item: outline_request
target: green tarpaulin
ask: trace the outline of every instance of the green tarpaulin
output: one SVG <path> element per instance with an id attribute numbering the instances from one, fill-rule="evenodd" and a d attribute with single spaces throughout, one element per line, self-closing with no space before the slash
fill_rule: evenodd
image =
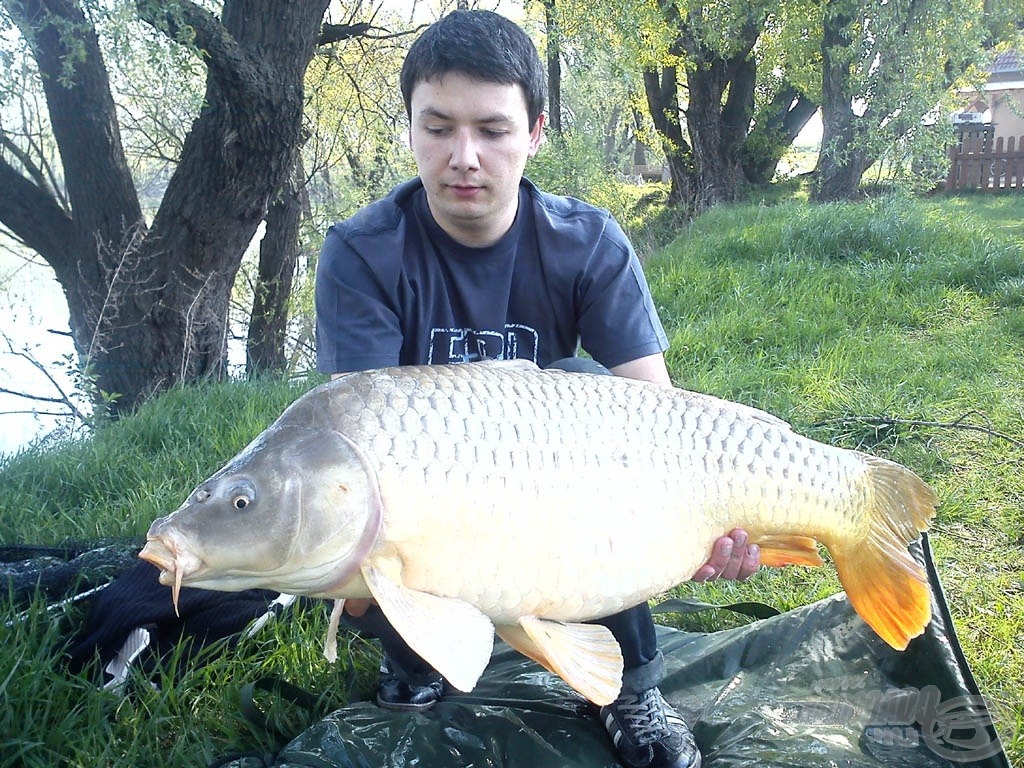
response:
<path id="1" fill-rule="evenodd" d="M 691 723 L 707 768 L 761 766 L 843 768 L 933 768 L 955 766 L 1010 768 L 982 699 L 960 652 L 925 542 L 916 554 L 931 570 L 934 618 L 926 633 L 901 654 L 887 647 L 855 614 L 842 595 L 739 628 L 704 634 L 659 628 L 660 645 L 666 657 L 668 673 L 661 690 Z M 612 768 L 619 765 L 592 708 L 561 681 L 500 643 L 486 673 L 472 694 L 452 694 L 426 714 L 390 712 L 366 702 L 343 707 L 301 733 L 276 757 L 279 768 L 306 766 L 349 768 L 537 768 Z"/>

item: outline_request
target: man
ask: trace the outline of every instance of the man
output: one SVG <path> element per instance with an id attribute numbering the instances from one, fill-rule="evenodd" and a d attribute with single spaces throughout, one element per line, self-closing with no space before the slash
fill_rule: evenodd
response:
<path id="1" fill-rule="evenodd" d="M 618 224 L 607 213 L 572 199 L 544 194 L 523 177 L 525 165 L 541 146 L 546 92 L 542 64 L 532 43 L 518 25 L 487 11 L 456 11 L 427 29 L 410 49 L 402 70 L 401 87 L 410 122 L 410 144 L 420 175 L 328 231 L 318 268 L 316 289 L 318 368 L 330 374 L 402 364 L 446 364 L 478 359 L 528 358 L 543 367 L 577 354 L 580 345 L 614 374 L 670 385 L 663 353 L 668 344 L 635 253 Z M 610 629 L 622 647 L 625 665 L 622 695 L 599 713 L 622 762 L 631 768 L 699 766 L 701 759 L 689 729 L 656 689 L 664 670 L 647 604 L 599 621 Z M 444 693 L 440 676 L 410 650 L 371 601 L 349 601 L 350 623 L 379 637 L 385 654 L 377 703 L 390 709 L 428 709 Z M 693 578 L 746 578 L 758 568 L 759 554 L 740 530 L 717 541 L 711 558 Z"/>

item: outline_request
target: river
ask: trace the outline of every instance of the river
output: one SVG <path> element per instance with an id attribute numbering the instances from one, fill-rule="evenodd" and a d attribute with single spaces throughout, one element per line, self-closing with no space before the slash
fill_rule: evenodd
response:
<path id="1" fill-rule="evenodd" d="M 0 388 L 45 397 L 58 397 L 57 384 L 66 394 L 74 390 L 69 368 L 73 360 L 73 344 L 69 335 L 68 312 L 63 293 L 50 268 L 39 260 L 30 261 L 5 248 L 0 248 L 0 309 L 5 319 L 0 330 Z M 67 409 L 58 405 L 19 397 L 0 391 L 0 453 L 9 454 L 53 430 L 62 420 L 44 413 Z M 45 367 L 44 374 L 33 362 Z"/>

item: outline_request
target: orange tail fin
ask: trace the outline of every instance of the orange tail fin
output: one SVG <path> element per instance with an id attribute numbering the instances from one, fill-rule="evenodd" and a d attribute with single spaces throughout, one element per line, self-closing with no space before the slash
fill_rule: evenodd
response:
<path id="1" fill-rule="evenodd" d="M 871 498 L 866 535 L 860 539 L 826 544 L 834 559 L 840 580 L 854 609 L 889 645 L 898 650 L 905 649 L 910 640 L 923 632 L 931 618 L 931 601 L 925 573 L 907 550 L 907 545 L 926 529 L 935 512 L 937 497 L 933 490 L 909 470 L 896 463 L 867 455 Z"/>

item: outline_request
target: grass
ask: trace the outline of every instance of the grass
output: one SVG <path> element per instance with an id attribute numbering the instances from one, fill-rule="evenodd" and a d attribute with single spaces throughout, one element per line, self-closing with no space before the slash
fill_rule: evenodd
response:
<path id="1" fill-rule="evenodd" d="M 1024 479 L 1021 468 L 1024 410 L 1024 197 L 978 196 L 921 200 L 896 198 L 823 206 L 777 200 L 718 208 L 684 227 L 667 216 L 655 221 L 657 204 L 644 197 L 648 212 L 627 223 L 648 246 L 647 275 L 671 340 L 669 362 L 676 384 L 758 406 L 790 420 L 797 430 L 822 440 L 883 455 L 909 465 L 937 489 L 942 501 L 932 541 L 961 642 L 993 710 L 1012 764 L 1024 764 L 1024 731 L 1019 692 L 1024 686 L 1024 586 L 1021 582 L 1024 518 Z M 4 604 L 0 636 L 0 766 L 198 765 L 237 751 L 274 751 L 280 738 L 250 725 L 238 713 L 237 686 L 271 673 L 323 694 L 324 712 L 370 690 L 374 675 L 374 650 L 358 638 L 346 636 L 342 668 L 328 666 L 318 652 L 327 617 L 317 610 L 271 626 L 230 653 L 212 651 L 206 664 L 152 689 L 140 678 L 127 699 L 96 690 L 89 680 L 64 674 L 55 663 L 59 647 L 83 618 L 77 606 L 55 623 L 38 598 L 12 627 L 5 624 L 25 608 Z M 80 441 L 41 447 L 0 463 L 0 543 L 84 541 L 100 538 L 140 539 L 151 519 L 175 508 L 192 488 L 236 452 L 312 382 L 219 383 L 168 393 L 135 415 Z M 825 597 L 840 589 L 831 569 L 785 569 L 741 584 L 685 585 L 682 595 L 710 602 L 757 600 L 785 609 Z M 278 712 L 283 731 L 302 727 L 299 712 Z"/>
<path id="2" fill-rule="evenodd" d="M 790 420 L 797 430 L 817 439 L 886 456 L 912 467 L 935 487 L 942 501 L 931 539 L 959 635 L 973 669 L 998 718 L 997 726 L 1013 764 L 1024 764 L 1020 690 L 1024 685 L 1024 594 L 1020 565 L 1024 541 L 1024 479 L 1021 472 L 1024 432 L 1024 197 L 929 199 L 884 198 L 860 204 L 722 207 L 698 218 L 687 231 L 647 263 L 647 272 L 671 341 L 669 360 L 675 384 L 755 405 Z M 685 586 L 686 595 L 711 602 L 760 599 L 785 609 L 817 599 L 840 588 L 830 568 L 809 572 L 792 569 L 739 584 Z"/>

